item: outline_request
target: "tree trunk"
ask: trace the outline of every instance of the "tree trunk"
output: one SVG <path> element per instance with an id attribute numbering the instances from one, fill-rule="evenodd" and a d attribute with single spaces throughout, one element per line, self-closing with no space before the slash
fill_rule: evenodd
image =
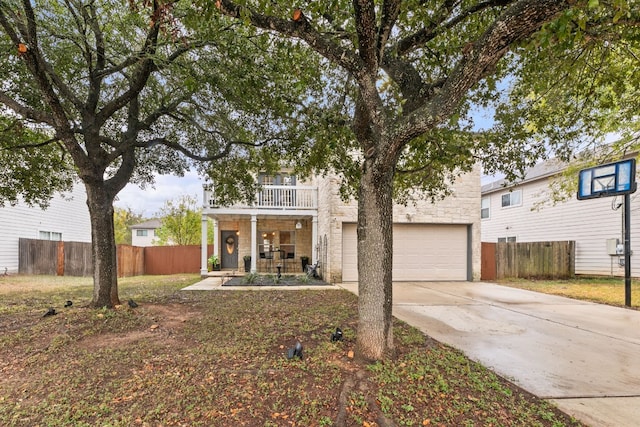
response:
<path id="1" fill-rule="evenodd" d="M 93 185 L 85 183 L 87 194 L 87 203 L 90 215 L 92 240 L 92 258 L 94 269 L 94 285 L 93 298 L 90 305 L 97 308 L 104 307 L 112 308 L 120 303 L 118 295 L 117 278 L 117 263 L 114 227 L 114 218 L 113 199 L 102 183 Z"/>
<path id="2" fill-rule="evenodd" d="M 373 166 L 373 160 L 367 159 L 365 164 L 360 183 L 358 198 L 358 219 L 357 234 L 359 297 L 359 320 L 357 338 L 357 348 L 358 356 L 366 360 L 379 360 L 388 355 L 393 349 L 392 318 L 392 256 L 393 252 L 392 229 L 392 212 L 393 168 L 387 167 Z"/>

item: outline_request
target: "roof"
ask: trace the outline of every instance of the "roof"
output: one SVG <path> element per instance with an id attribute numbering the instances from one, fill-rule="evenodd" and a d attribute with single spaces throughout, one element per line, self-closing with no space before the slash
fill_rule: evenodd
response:
<path id="1" fill-rule="evenodd" d="M 161 224 L 161 220 L 157 219 L 152 219 L 141 223 L 130 226 L 131 229 L 156 229 L 160 228 Z"/>
<path id="2" fill-rule="evenodd" d="M 523 179 L 515 182 L 509 182 L 503 178 L 484 185 L 481 188 L 481 194 L 485 194 L 500 190 L 504 190 L 511 187 L 525 183 L 534 181 L 552 176 L 557 174 L 566 168 L 567 164 L 566 163 L 554 158 L 540 163 L 526 170 Z"/>

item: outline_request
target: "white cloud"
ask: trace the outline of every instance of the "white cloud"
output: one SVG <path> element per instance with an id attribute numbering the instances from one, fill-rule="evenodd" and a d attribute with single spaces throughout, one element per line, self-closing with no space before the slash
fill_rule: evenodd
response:
<path id="1" fill-rule="evenodd" d="M 193 171 L 188 171 L 183 178 L 171 175 L 160 175 L 156 177 L 156 181 L 153 187 L 149 186 L 143 190 L 134 184 L 128 184 L 117 196 L 114 206 L 122 208 L 130 208 L 133 212 L 141 214 L 146 218 L 154 217 L 163 206 L 167 200 L 173 200 L 183 195 L 188 195 L 196 197 L 199 206 L 202 205 L 202 188 L 203 180 Z"/>

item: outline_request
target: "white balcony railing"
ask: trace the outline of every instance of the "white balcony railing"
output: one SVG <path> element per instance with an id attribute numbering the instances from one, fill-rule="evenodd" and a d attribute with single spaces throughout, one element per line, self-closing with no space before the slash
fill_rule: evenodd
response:
<path id="1" fill-rule="evenodd" d="M 254 205 L 240 204 L 236 204 L 223 207 L 230 208 L 244 208 L 277 209 L 294 210 L 303 209 L 317 209 L 317 188 L 313 187 L 273 185 L 264 185 L 261 190 L 256 195 Z M 221 208 L 216 201 L 214 189 L 210 186 L 205 186 L 204 194 L 205 206 L 212 208 Z"/>

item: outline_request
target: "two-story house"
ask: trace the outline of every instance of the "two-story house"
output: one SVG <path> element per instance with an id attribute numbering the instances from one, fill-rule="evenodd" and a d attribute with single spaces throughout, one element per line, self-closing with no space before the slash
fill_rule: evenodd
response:
<path id="1" fill-rule="evenodd" d="M 86 193 L 83 185 L 75 185 L 72 191 L 62 196 L 57 195 L 51 200 L 48 209 L 33 207 L 21 202 L 13 206 L 8 205 L 0 206 L 0 233 L 2 237 L 0 241 L 0 274 L 6 273 L 17 273 L 19 268 L 19 238 L 62 241 L 91 242 L 91 227 L 88 209 L 86 203 Z"/>
<path id="2" fill-rule="evenodd" d="M 578 200 L 574 193 L 568 199 L 555 204 L 551 203 L 550 183 L 565 169 L 565 165 L 553 159 L 539 164 L 527 171 L 523 180 L 516 183 L 506 183 L 501 179 L 482 186 L 481 214 L 482 220 L 482 242 L 493 242 L 575 241 L 575 273 L 585 275 L 624 275 L 623 257 L 619 253 L 619 244 L 623 243 L 623 197 L 605 197 L 587 200 Z M 631 194 L 631 249 L 633 253 L 640 253 L 640 218 L 637 214 L 640 209 L 640 202 L 637 198 L 639 193 Z M 632 255 L 631 262 L 632 276 L 640 278 L 640 265 Z"/>
<path id="3" fill-rule="evenodd" d="M 244 256 L 251 256 L 251 271 L 264 272 L 275 272 L 278 265 L 283 273 L 302 272 L 301 257 L 307 257 L 312 264 L 319 262 L 323 279 L 333 282 L 357 281 L 357 242 L 356 237 L 357 205 L 355 201 L 343 202 L 339 195 L 339 180 L 336 176 L 316 177 L 304 182 L 285 172 L 273 176 L 259 175 L 261 187 L 252 205 L 217 206 L 214 185 L 205 185 L 204 195 L 201 273 L 206 275 L 207 243 L 213 243 L 214 253 L 218 255 L 223 269 L 237 270 Z M 477 279 L 480 273 L 480 174 L 478 169 L 464 175 L 454 184 L 452 196 L 435 203 L 424 200 L 407 206 L 395 205 L 393 213 L 394 232 L 393 277 L 395 281 L 457 280 L 462 281 Z M 207 242 L 207 218 L 213 219 L 214 242 Z"/>
<path id="4" fill-rule="evenodd" d="M 161 225 L 161 221 L 158 219 L 153 219 L 137 224 L 130 226 L 132 233 L 132 245 L 141 247 L 154 246 L 154 240 L 156 237 L 156 231 Z"/>

